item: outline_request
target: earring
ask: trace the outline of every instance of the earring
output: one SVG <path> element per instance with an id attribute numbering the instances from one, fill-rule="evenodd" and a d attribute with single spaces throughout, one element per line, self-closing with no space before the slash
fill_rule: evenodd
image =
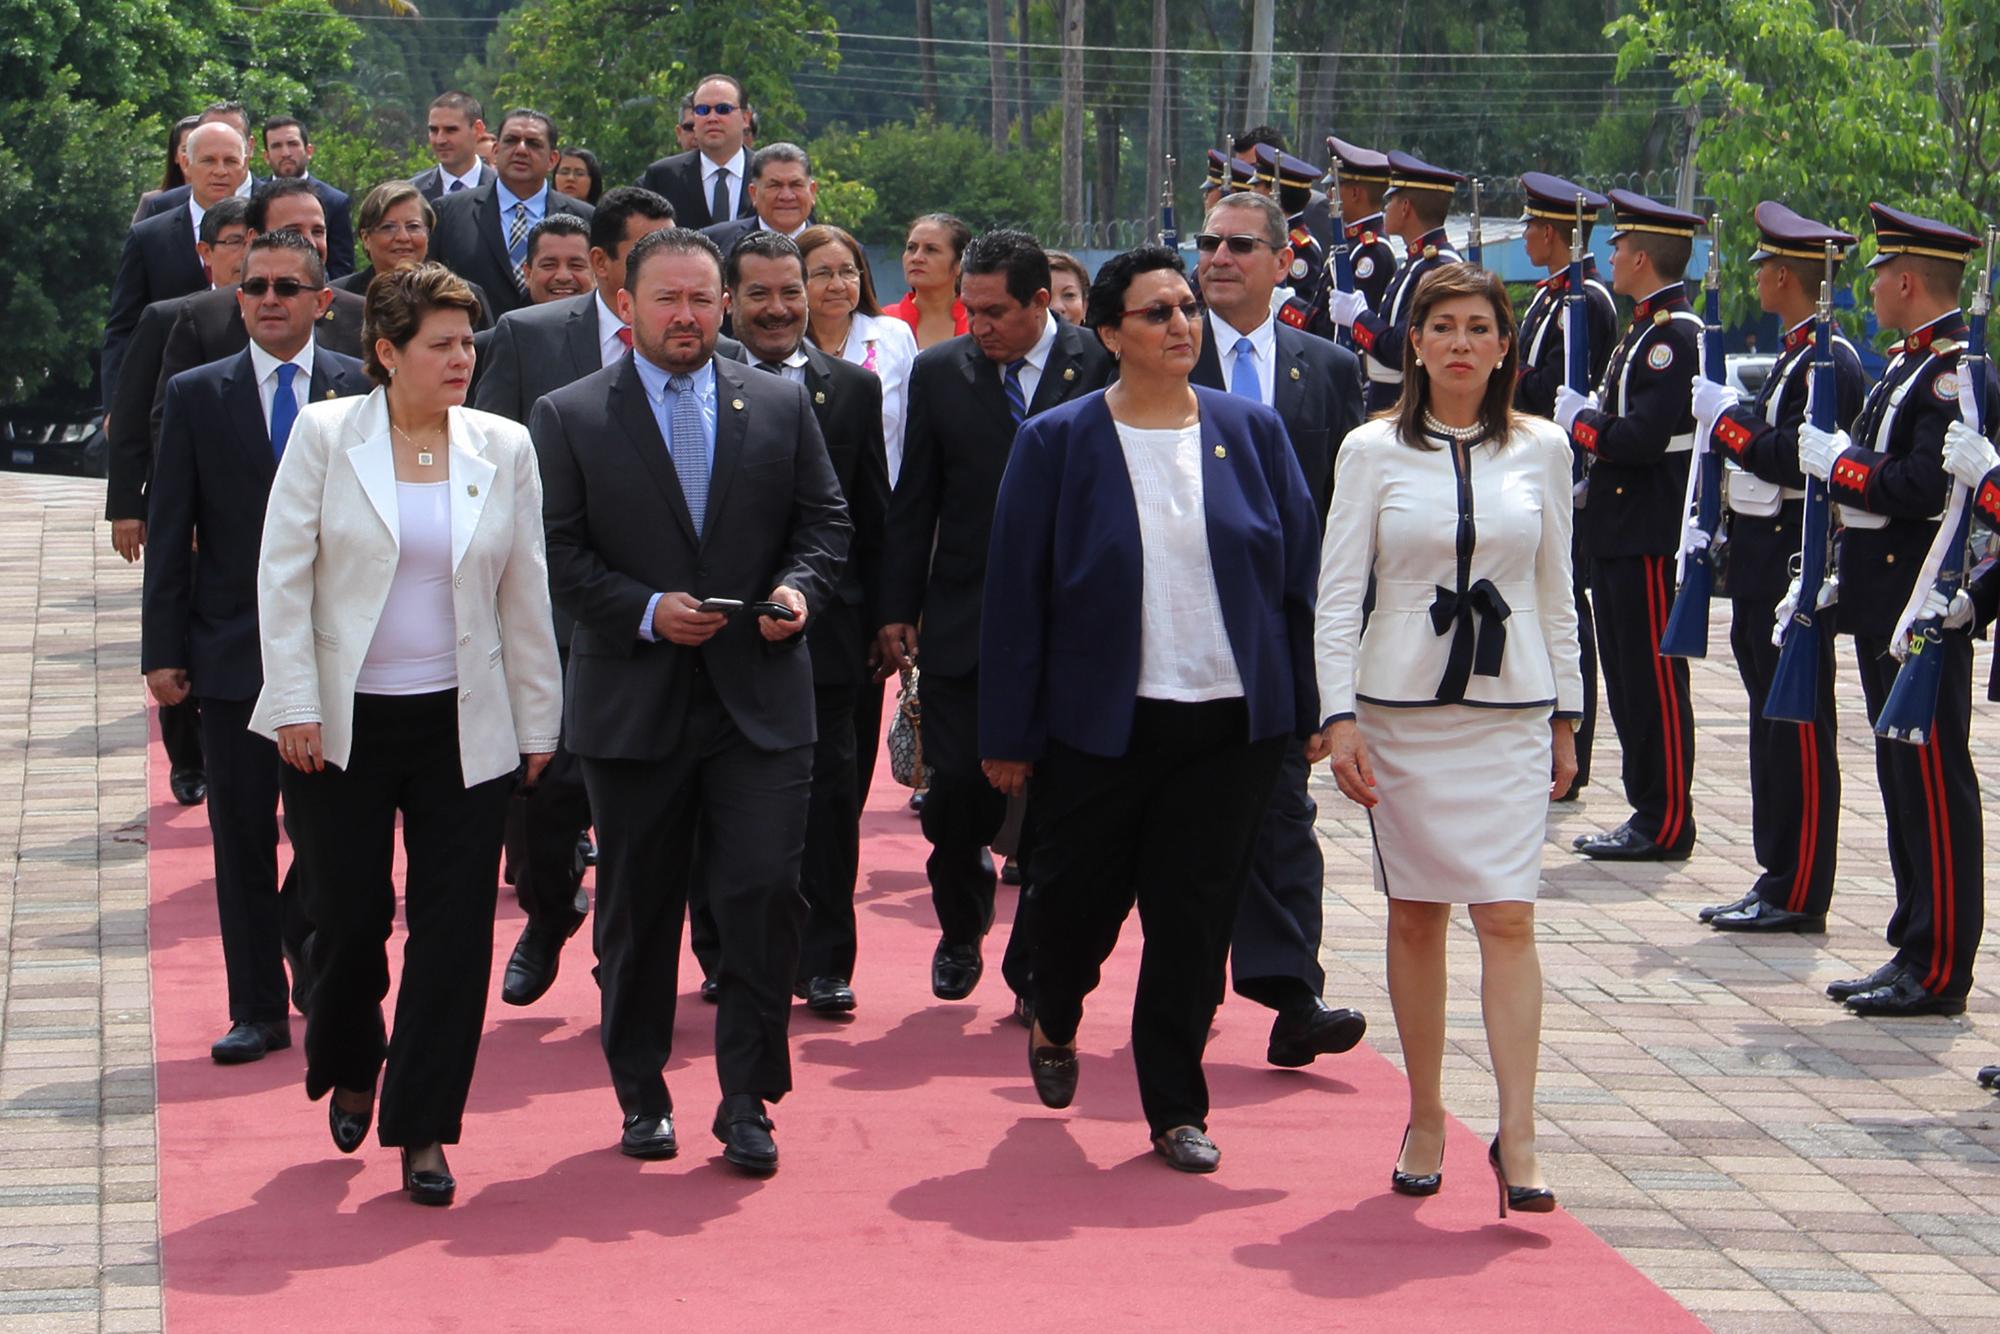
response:
<path id="1" fill-rule="evenodd" d="M 393 379 L 396 373 L 396 368 L 390 366 L 389 371 L 389 376 Z"/>
<path id="2" fill-rule="evenodd" d="M 1413 364 L 1417 366 L 1422 366 L 1423 362 L 1421 356 L 1417 356 L 1413 354 Z"/>

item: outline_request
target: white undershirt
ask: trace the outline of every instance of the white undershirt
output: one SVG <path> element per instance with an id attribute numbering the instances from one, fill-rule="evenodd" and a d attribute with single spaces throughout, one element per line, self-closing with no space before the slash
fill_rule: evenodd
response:
<path id="1" fill-rule="evenodd" d="M 1141 429 L 1115 423 L 1136 505 L 1142 552 L 1140 664 L 1137 694 L 1143 698 L 1189 702 L 1241 697 L 1244 692 L 1224 622 L 1208 544 L 1199 424 L 1177 429 Z"/>
<path id="2" fill-rule="evenodd" d="M 454 636 L 456 625 L 452 593 L 449 482 L 419 483 L 396 482 L 400 545 L 397 569 L 354 689 L 361 693 L 384 695 L 414 695 L 456 688 L 458 682 Z"/>

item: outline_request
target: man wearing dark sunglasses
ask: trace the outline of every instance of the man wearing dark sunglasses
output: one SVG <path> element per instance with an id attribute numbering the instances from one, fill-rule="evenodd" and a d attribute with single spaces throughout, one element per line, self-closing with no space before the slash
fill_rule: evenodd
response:
<path id="1" fill-rule="evenodd" d="M 679 226 L 702 229 L 753 213 L 753 204 L 746 184 L 749 165 L 748 139 L 752 120 L 740 81 L 731 75 L 718 73 L 704 76 L 680 111 L 680 125 L 693 141 L 692 149 L 659 159 L 650 165 L 637 184 L 665 197 L 674 207 Z"/>
<path id="2" fill-rule="evenodd" d="M 1199 286 L 1207 307 L 1200 353 L 1190 381 L 1272 406 L 1284 423 L 1322 526 L 1330 504 L 1334 459 L 1342 439 L 1363 420 L 1362 369 L 1354 353 L 1273 317 L 1273 293 L 1287 280 L 1294 259 L 1284 210 L 1266 196 L 1241 192 L 1224 197 L 1210 210 L 1197 240 Z M 1296 1067 L 1353 1048 L 1366 1028 L 1358 1010 L 1329 1008 L 1322 998 L 1326 978 L 1321 964 L 1323 859 L 1314 829 L 1317 808 L 1308 790 L 1309 767 L 1301 741 L 1288 744 L 1275 788 L 1261 822 L 1232 937 L 1232 978 L 1237 993 L 1276 1012 L 1266 1058 L 1279 1066 Z"/>

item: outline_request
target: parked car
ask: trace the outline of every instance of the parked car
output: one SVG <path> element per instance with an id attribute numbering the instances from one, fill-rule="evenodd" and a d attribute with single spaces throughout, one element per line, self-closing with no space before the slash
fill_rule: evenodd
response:
<path id="1" fill-rule="evenodd" d="M 18 471 L 30 471 L 102 478 L 107 474 L 107 444 L 95 390 L 50 390 L 24 401 L 0 403 L 0 467 Z"/>
<path id="2" fill-rule="evenodd" d="M 1757 353 L 1727 355 L 1725 382 L 1736 391 L 1742 401 L 1748 403 L 1754 399 L 1769 376 L 1778 359 L 1777 355 Z"/>

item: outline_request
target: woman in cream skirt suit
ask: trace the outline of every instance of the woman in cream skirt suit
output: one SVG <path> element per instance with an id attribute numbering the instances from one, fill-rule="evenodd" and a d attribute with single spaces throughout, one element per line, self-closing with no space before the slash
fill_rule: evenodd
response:
<path id="1" fill-rule="evenodd" d="M 1582 698 L 1571 574 L 1572 506 L 1568 441 L 1551 423 L 1510 411 L 1517 361 L 1512 312 L 1499 278 L 1473 265 L 1453 265 L 1426 278 L 1415 299 L 1410 327 L 1412 369 L 1397 408 L 1350 433 L 1341 448 L 1321 564 L 1315 647 L 1325 729 L 1319 737 L 1343 793 L 1369 811 L 1376 882 L 1389 898 L 1388 984 L 1410 1083 L 1410 1121 L 1391 1181 L 1401 1194 L 1431 1195 L 1441 1184 L 1445 1123 L 1441 1079 L 1446 997 L 1445 942 L 1451 904 L 1469 904 L 1482 955 L 1482 1005 L 1500 1098 L 1499 1130 L 1489 1157 L 1499 1183 L 1501 1213 L 1554 1208 L 1535 1159 L 1533 1101 L 1542 997 L 1533 918 L 1548 803 L 1575 773 L 1574 729 Z M 1364 630 L 1363 604 L 1372 574 L 1376 593 Z"/>

